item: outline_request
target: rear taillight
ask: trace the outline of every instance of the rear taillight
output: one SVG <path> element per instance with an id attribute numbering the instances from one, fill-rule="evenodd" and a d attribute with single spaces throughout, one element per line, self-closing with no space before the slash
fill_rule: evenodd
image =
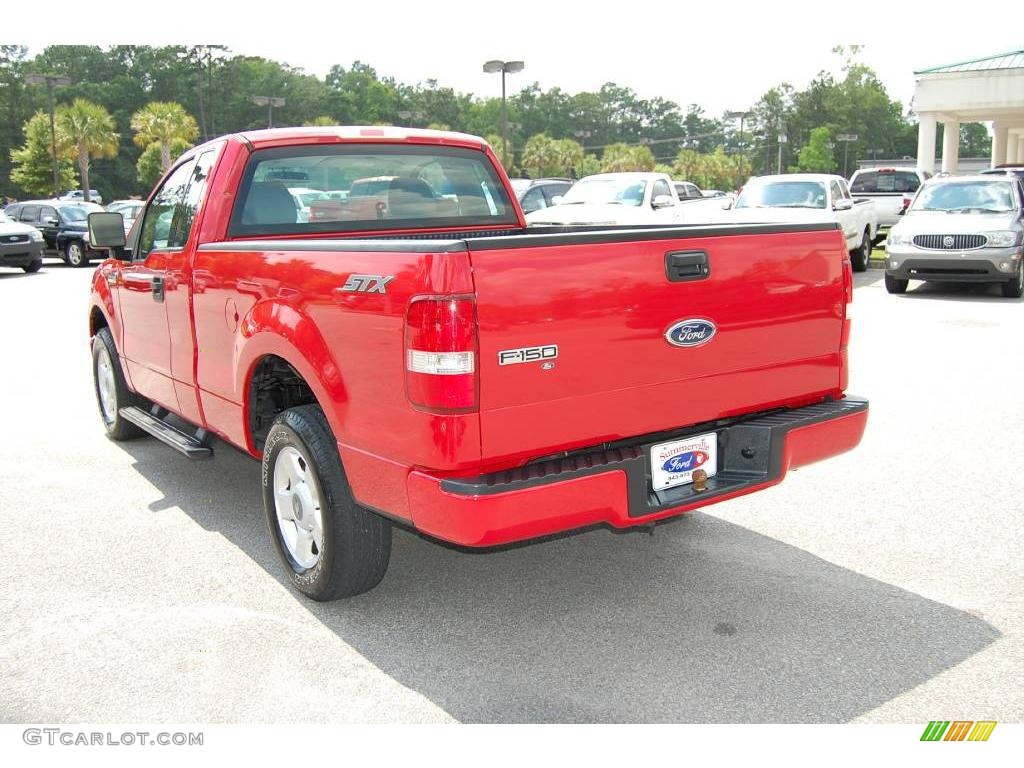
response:
<path id="1" fill-rule="evenodd" d="M 407 393 L 409 401 L 416 407 L 434 412 L 447 413 L 474 411 L 477 407 L 477 331 L 474 301 L 470 296 L 416 299 L 410 304 L 407 315 L 405 340 Z"/>
<path id="2" fill-rule="evenodd" d="M 909 207 L 912 201 L 912 196 L 908 195 L 904 195 L 902 199 L 902 211 L 905 213 Z"/>
<path id="3" fill-rule="evenodd" d="M 843 277 L 845 305 L 852 303 L 853 297 L 853 275 L 851 263 L 849 258 L 843 258 Z M 841 332 L 840 347 L 843 351 L 847 348 L 849 340 L 851 323 L 847 307 L 844 305 L 843 318 L 843 323 Z"/>

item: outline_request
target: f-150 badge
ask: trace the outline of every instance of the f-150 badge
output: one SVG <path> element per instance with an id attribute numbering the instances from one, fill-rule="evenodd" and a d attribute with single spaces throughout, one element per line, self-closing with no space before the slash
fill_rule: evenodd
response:
<path id="1" fill-rule="evenodd" d="M 386 294 L 386 285 L 394 279 L 394 276 L 375 275 L 363 274 L 351 274 L 340 290 L 347 292 L 377 293 Z"/>
<path id="2" fill-rule="evenodd" d="M 544 369 L 549 370 L 549 362 L 558 356 L 558 347 L 554 344 L 498 351 L 498 361 L 501 366 L 514 364 L 536 362 L 545 362 Z"/>

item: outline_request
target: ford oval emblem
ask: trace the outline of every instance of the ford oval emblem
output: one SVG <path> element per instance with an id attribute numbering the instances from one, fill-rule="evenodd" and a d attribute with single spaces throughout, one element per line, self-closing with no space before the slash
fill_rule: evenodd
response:
<path id="1" fill-rule="evenodd" d="M 665 333 L 665 338 L 670 344 L 681 347 L 695 347 L 709 342 L 714 336 L 717 330 L 715 324 L 709 320 L 697 318 L 679 321 L 671 326 Z"/>
<path id="2" fill-rule="evenodd" d="M 698 450 L 694 451 L 690 451 L 671 457 L 663 463 L 661 470 L 672 473 L 678 473 L 690 471 L 697 469 L 708 461 L 709 455 L 703 451 Z"/>

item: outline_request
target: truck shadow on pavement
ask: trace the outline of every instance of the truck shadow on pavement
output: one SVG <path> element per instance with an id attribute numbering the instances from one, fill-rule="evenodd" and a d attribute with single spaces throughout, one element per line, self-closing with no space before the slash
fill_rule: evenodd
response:
<path id="1" fill-rule="evenodd" d="M 424 696 L 462 722 L 845 722 L 920 684 L 985 648 L 1000 635 L 991 625 L 964 612 L 839 567 L 802 550 L 706 514 L 693 513 L 648 533 L 598 529 L 502 550 L 471 552 L 442 545 L 396 528 L 390 570 L 378 589 L 356 598 L 322 605 L 294 596 L 320 622 L 388 676 Z M 180 508 L 206 530 L 219 532 L 261 566 L 272 580 L 286 582 L 264 526 L 259 490 L 259 464 L 219 443 L 213 462 L 188 462 L 150 439 L 120 444 L 136 461 L 135 469 L 166 495 L 151 511 Z"/>

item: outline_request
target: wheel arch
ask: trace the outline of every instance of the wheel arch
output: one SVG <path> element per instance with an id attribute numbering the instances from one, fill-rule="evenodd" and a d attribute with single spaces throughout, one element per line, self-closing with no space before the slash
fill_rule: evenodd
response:
<path id="1" fill-rule="evenodd" d="M 348 400 L 340 368 L 318 329 L 311 319 L 289 305 L 277 302 L 259 302 L 247 315 L 241 326 L 241 335 L 245 342 L 241 347 L 236 370 L 243 373 L 236 385 L 243 404 L 243 420 L 247 450 L 255 456 L 262 452 L 262 441 L 273 417 L 290 407 L 313 403 L 321 407 L 336 439 L 340 439 L 343 431 L 344 409 Z"/>

